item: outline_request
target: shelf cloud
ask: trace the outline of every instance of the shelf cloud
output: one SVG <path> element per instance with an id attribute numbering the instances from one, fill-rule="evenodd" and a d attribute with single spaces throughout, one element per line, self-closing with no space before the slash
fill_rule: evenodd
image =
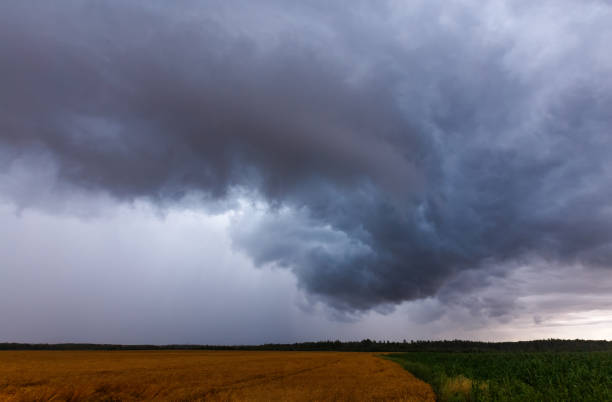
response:
<path id="1" fill-rule="evenodd" d="M 334 1 L 277 2 L 218 1 L 178 3 L 134 1 L 81 2 L 64 0 L 51 2 L 9 1 L 0 5 L 0 169 L 6 176 L 24 170 L 47 172 L 55 193 L 67 198 L 83 194 L 100 194 L 123 203 L 143 199 L 162 206 L 178 205 L 195 194 L 205 203 L 216 202 L 220 211 L 244 207 L 229 223 L 233 247 L 245 253 L 257 265 L 290 270 L 305 293 L 341 314 L 390 311 L 402 302 L 438 298 L 441 303 L 462 303 L 494 317 L 514 309 L 513 297 L 459 298 L 536 260 L 543 272 L 567 272 L 568 267 L 599 271 L 612 268 L 612 52 L 612 6 L 608 1 L 480 2 L 417 1 L 403 2 Z M 23 207 L 44 208 L 54 202 L 50 193 L 5 183 L 3 195 Z"/>

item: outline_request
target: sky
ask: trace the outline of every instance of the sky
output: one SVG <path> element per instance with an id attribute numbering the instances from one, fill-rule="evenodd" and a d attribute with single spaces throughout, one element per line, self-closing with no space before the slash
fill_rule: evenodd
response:
<path id="1" fill-rule="evenodd" d="M 216 0 L 168 2 L 159 0 L 53 1 L 7 0 L 0 7 L 0 342 L 46 342 L 252 344 L 335 339 L 350 340 L 474 339 L 491 341 L 554 338 L 612 339 L 612 51 L 612 2 L 606 0 L 480 1 L 465 0 L 347 1 Z"/>

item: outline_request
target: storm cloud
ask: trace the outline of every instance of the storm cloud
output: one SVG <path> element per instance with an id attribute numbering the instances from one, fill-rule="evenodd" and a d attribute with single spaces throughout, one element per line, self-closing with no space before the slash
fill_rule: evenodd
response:
<path id="1" fill-rule="evenodd" d="M 53 188 L 43 193 L 19 183 L 2 187 L 4 195 L 23 207 L 46 208 L 54 196 L 69 197 L 82 193 L 103 194 L 125 203 L 141 199 L 168 206 L 196 194 L 204 205 L 214 200 L 230 209 L 241 203 L 245 212 L 231 217 L 232 246 L 245 252 L 257 265 L 290 269 L 305 293 L 340 312 L 389 311 L 401 302 L 436 297 L 451 304 L 462 291 L 468 293 L 532 260 L 540 266 L 600 270 L 612 267 L 612 52 L 612 6 L 606 1 L 482 2 L 414 1 L 261 2 L 219 1 L 174 3 L 134 1 L 81 2 L 68 0 L 51 2 L 9 1 L 0 5 L 0 169 L 7 176 L 43 169 Z M 514 305 L 510 299 L 464 302 L 491 315 L 502 315 Z"/>

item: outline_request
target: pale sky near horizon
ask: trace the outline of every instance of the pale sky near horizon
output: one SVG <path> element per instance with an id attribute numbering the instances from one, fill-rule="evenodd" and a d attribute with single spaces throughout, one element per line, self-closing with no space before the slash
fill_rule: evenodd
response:
<path id="1" fill-rule="evenodd" d="M 94 2 L 62 0 L 51 3 L 7 0 L 0 9 L 0 342 L 45 342 L 249 344 L 335 339 L 439 339 L 518 340 L 552 338 L 612 339 L 612 52 L 612 3 L 603 0 L 511 1 L 351 1 L 251 2 L 240 0 L 172 3 L 138 0 Z"/>

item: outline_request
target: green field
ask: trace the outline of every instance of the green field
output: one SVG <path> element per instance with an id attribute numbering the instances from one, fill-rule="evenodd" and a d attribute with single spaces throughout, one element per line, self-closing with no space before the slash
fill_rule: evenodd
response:
<path id="1" fill-rule="evenodd" d="M 440 401 L 612 401 L 612 351 L 602 351 L 600 352 L 414 352 L 392 354 L 385 356 L 398 363 L 418 377 L 431 384 Z"/>

